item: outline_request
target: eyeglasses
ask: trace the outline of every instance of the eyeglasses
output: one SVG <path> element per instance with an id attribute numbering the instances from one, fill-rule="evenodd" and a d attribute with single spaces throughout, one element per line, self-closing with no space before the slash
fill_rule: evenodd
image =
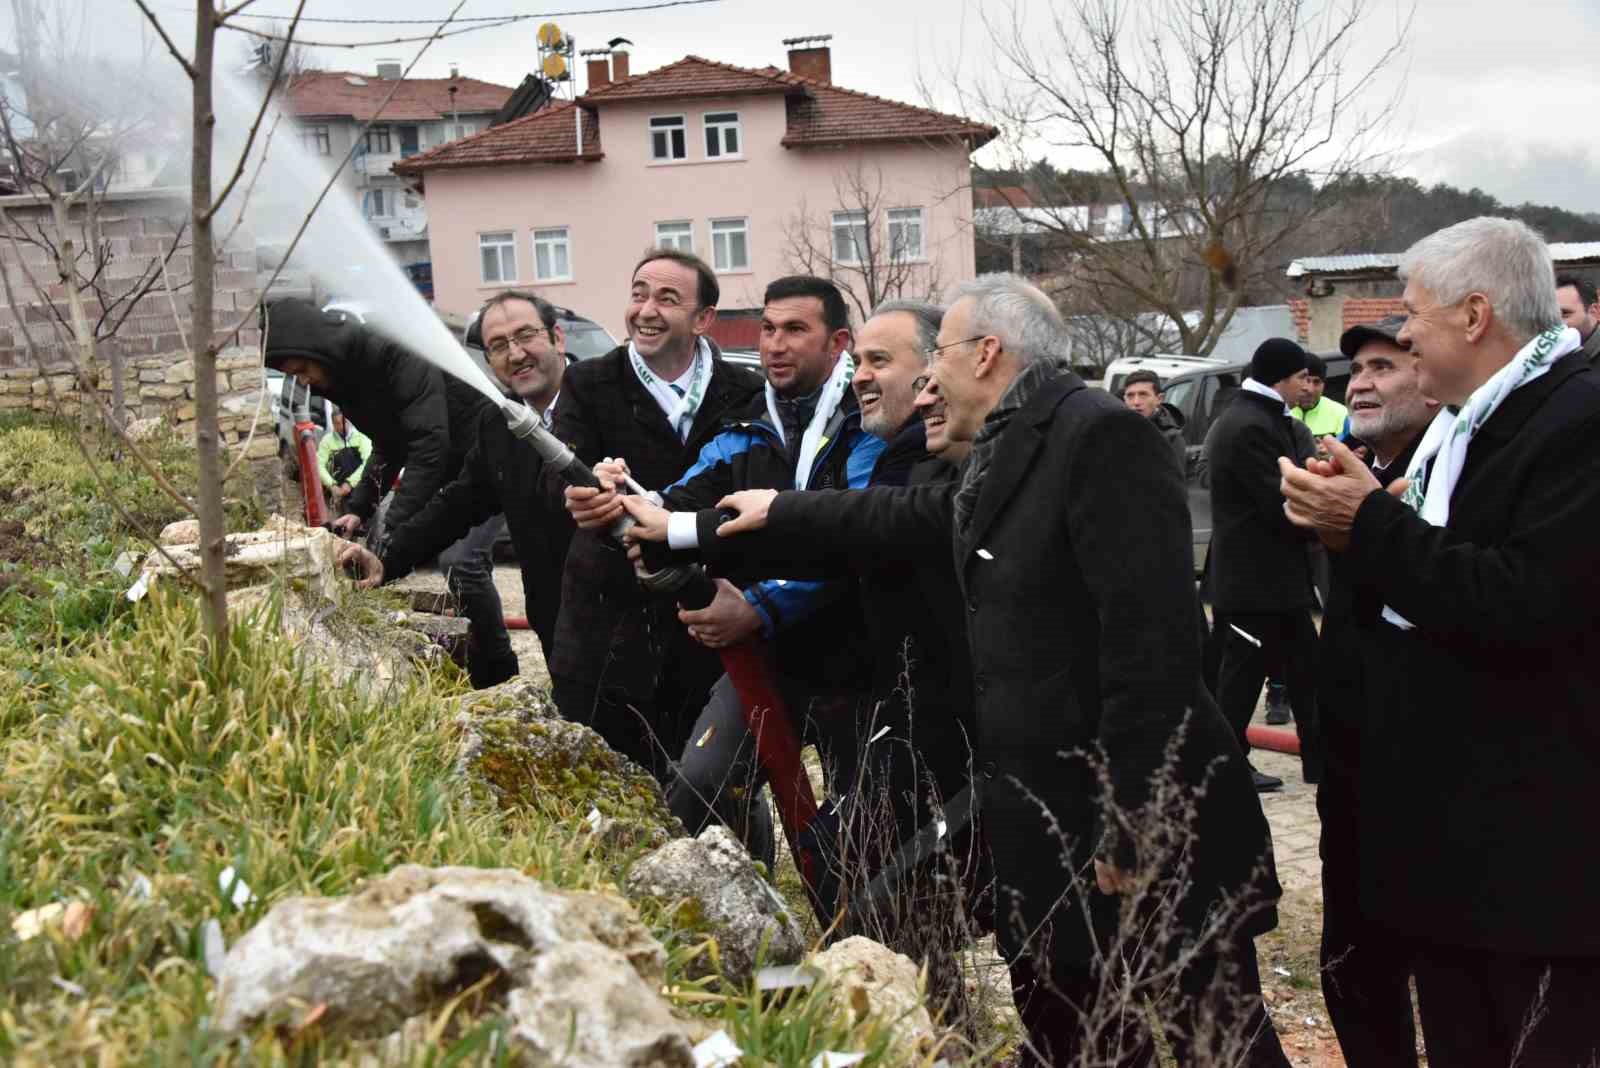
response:
<path id="1" fill-rule="evenodd" d="M 534 340 L 540 335 L 541 331 L 531 327 L 524 327 L 506 338 L 497 339 L 487 346 L 487 351 L 490 356 L 497 358 L 503 358 L 508 354 L 512 343 L 516 344 L 518 348 L 526 351 Z"/>
<path id="2" fill-rule="evenodd" d="M 990 335 L 976 335 L 971 337 L 937 346 L 923 350 L 925 355 L 930 362 L 936 359 L 943 350 L 981 340 Z"/>

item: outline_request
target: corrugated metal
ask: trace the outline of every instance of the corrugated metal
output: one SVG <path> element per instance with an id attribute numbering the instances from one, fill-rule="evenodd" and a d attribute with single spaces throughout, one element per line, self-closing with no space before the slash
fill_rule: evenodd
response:
<path id="1" fill-rule="evenodd" d="M 1600 242 L 1566 242 L 1564 243 L 1552 243 L 1550 246 L 1552 257 L 1559 264 L 1579 261 L 1600 259 Z"/>
<path id="2" fill-rule="evenodd" d="M 1397 266 L 1399 258 L 1398 254 L 1357 254 L 1335 256 L 1307 257 L 1293 260 L 1286 271 L 1288 277 L 1295 278 L 1310 274 L 1345 273 L 1379 270 L 1392 270 Z"/>

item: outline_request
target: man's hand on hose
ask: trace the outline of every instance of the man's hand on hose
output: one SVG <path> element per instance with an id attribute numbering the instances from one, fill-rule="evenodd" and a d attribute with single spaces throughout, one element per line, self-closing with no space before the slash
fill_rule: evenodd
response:
<path id="1" fill-rule="evenodd" d="M 578 528 L 586 530 L 608 527 L 625 514 L 615 489 L 627 472 L 626 462 L 607 458 L 595 466 L 594 471 L 603 488 L 597 490 L 591 487 L 567 487 L 564 493 L 566 507 Z"/>
<path id="2" fill-rule="evenodd" d="M 346 514 L 331 521 L 330 528 L 334 533 L 343 538 L 353 538 L 361 526 L 361 518 L 354 514 Z"/>
<path id="3" fill-rule="evenodd" d="M 331 491 L 334 496 L 341 499 L 349 496 L 352 491 L 352 487 L 347 483 L 341 483 L 334 486 Z"/>
<path id="4" fill-rule="evenodd" d="M 778 492 L 770 489 L 749 489 L 735 492 L 724 497 L 716 504 L 719 509 L 738 512 L 735 518 L 719 525 L 717 532 L 719 537 L 733 536 L 743 532 L 759 530 L 765 527 L 769 509 Z"/>
<path id="5" fill-rule="evenodd" d="M 347 569 L 353 566 L 362 576 L 355 581 L 357 588 L 368 589 L 381 585 L 384 575 L 384 567 L 380 558 L 360 544 L 353 543 L 343 547 L 338 556 L 338 563 Z"/>
<path id="6" fill-rule="evenodd" d="M 687 626 L 690 636 L 708 648 L 718 649 L 739 643 L 758 631 L 761 625 L 761 619 L 755 608 L 748 603 L 739 589 L 726 580 L 716 579 L 716 596 L 706 608 L 695 610 L 679 609 L 678 618 Z"/>
<path id="7" fill-rule="evenodd" d="M 627 531 L 626 540 L 631 544 L 642 541 L 666 542 L 668 538 L 668 523 L 671 512 L 647 499 L 636 495 L 625 495 L 618 499 L 636 524 Z"/>

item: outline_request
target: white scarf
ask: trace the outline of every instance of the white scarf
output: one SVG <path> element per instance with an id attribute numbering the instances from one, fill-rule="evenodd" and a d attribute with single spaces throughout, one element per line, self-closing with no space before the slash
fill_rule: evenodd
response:
<path id="1" fill-rule="evenodd" d="M 823 432 L 850 387 L 855 365 L 850 353 L 846 351 L 841 353 L 822 391 L 812 417 L 802 436 L 794 477 L 794 488 L 808 489 L 812 463 L 825 442 Z M 784 445 L 788 447 L 782 423 L 777 410 L 777 394 L 769 382 L 765 387 L 766 401 L 769 417 Z"/>
<path id="2" fill-rule="evenodd" d="M 709 343 L 701 336 L 697 341 L 689 386 L 681 398 L 671 386 L 648 368 L 631 340 L 628 346 L 628 355 L 635 375 L 660 406 L 669 423 L 682 441 L 686 441 L 698 409 L 704 398 L 712 371 L 713 358 Z"/>
<path id="3" fill-rule="evenodd" d="M 1581 346 L 1577 330 L 1558 326 L 1539 334 L 1522 347 L 1512 359 L 1472 393 L 1460 408 L 1442 408 L 1423 436 L 1407 470 L 1408 485 L 1400 500 L 1417 511 L 1428 524 L 1442 528 L 1448 524 L 1450 501 L 1462 471 L 1472 439 L 1512 392 L 1547 373 L 1555 362 Z M 1404 630 L 1415 626 L 1389 606 L 1383 607 L 1383 619 Z"/>

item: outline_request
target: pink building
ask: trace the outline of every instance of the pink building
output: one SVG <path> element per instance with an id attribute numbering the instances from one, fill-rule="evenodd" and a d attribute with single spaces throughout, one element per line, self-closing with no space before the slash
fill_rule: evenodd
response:
<path id="1" fill-rule="evenodd" d="M 655 244 L 692 250 L 716 268 L 722 288 L 717 336 L 725 345 L 753 345 L 763 289 L 773 277 L 802 272 L 833 276 L 860 310 L 881 299 L 937 297 L 974 274 L 969 153 L 996 135 L 990 126 L 834 86 L 827 47 L 791 49 L 790 70 L 741 68 L 692 56 L 651 72 L 627 77 L 626 54 L 590 61 L 588 94 L 405 160 L 394 167 L 425 192 L 436 302 L 445 312 L 468 313 L 490 294 L 508 286 L 528 287 L 603 324 L 620 338 L 630 270 L 643 250 Z"/>

